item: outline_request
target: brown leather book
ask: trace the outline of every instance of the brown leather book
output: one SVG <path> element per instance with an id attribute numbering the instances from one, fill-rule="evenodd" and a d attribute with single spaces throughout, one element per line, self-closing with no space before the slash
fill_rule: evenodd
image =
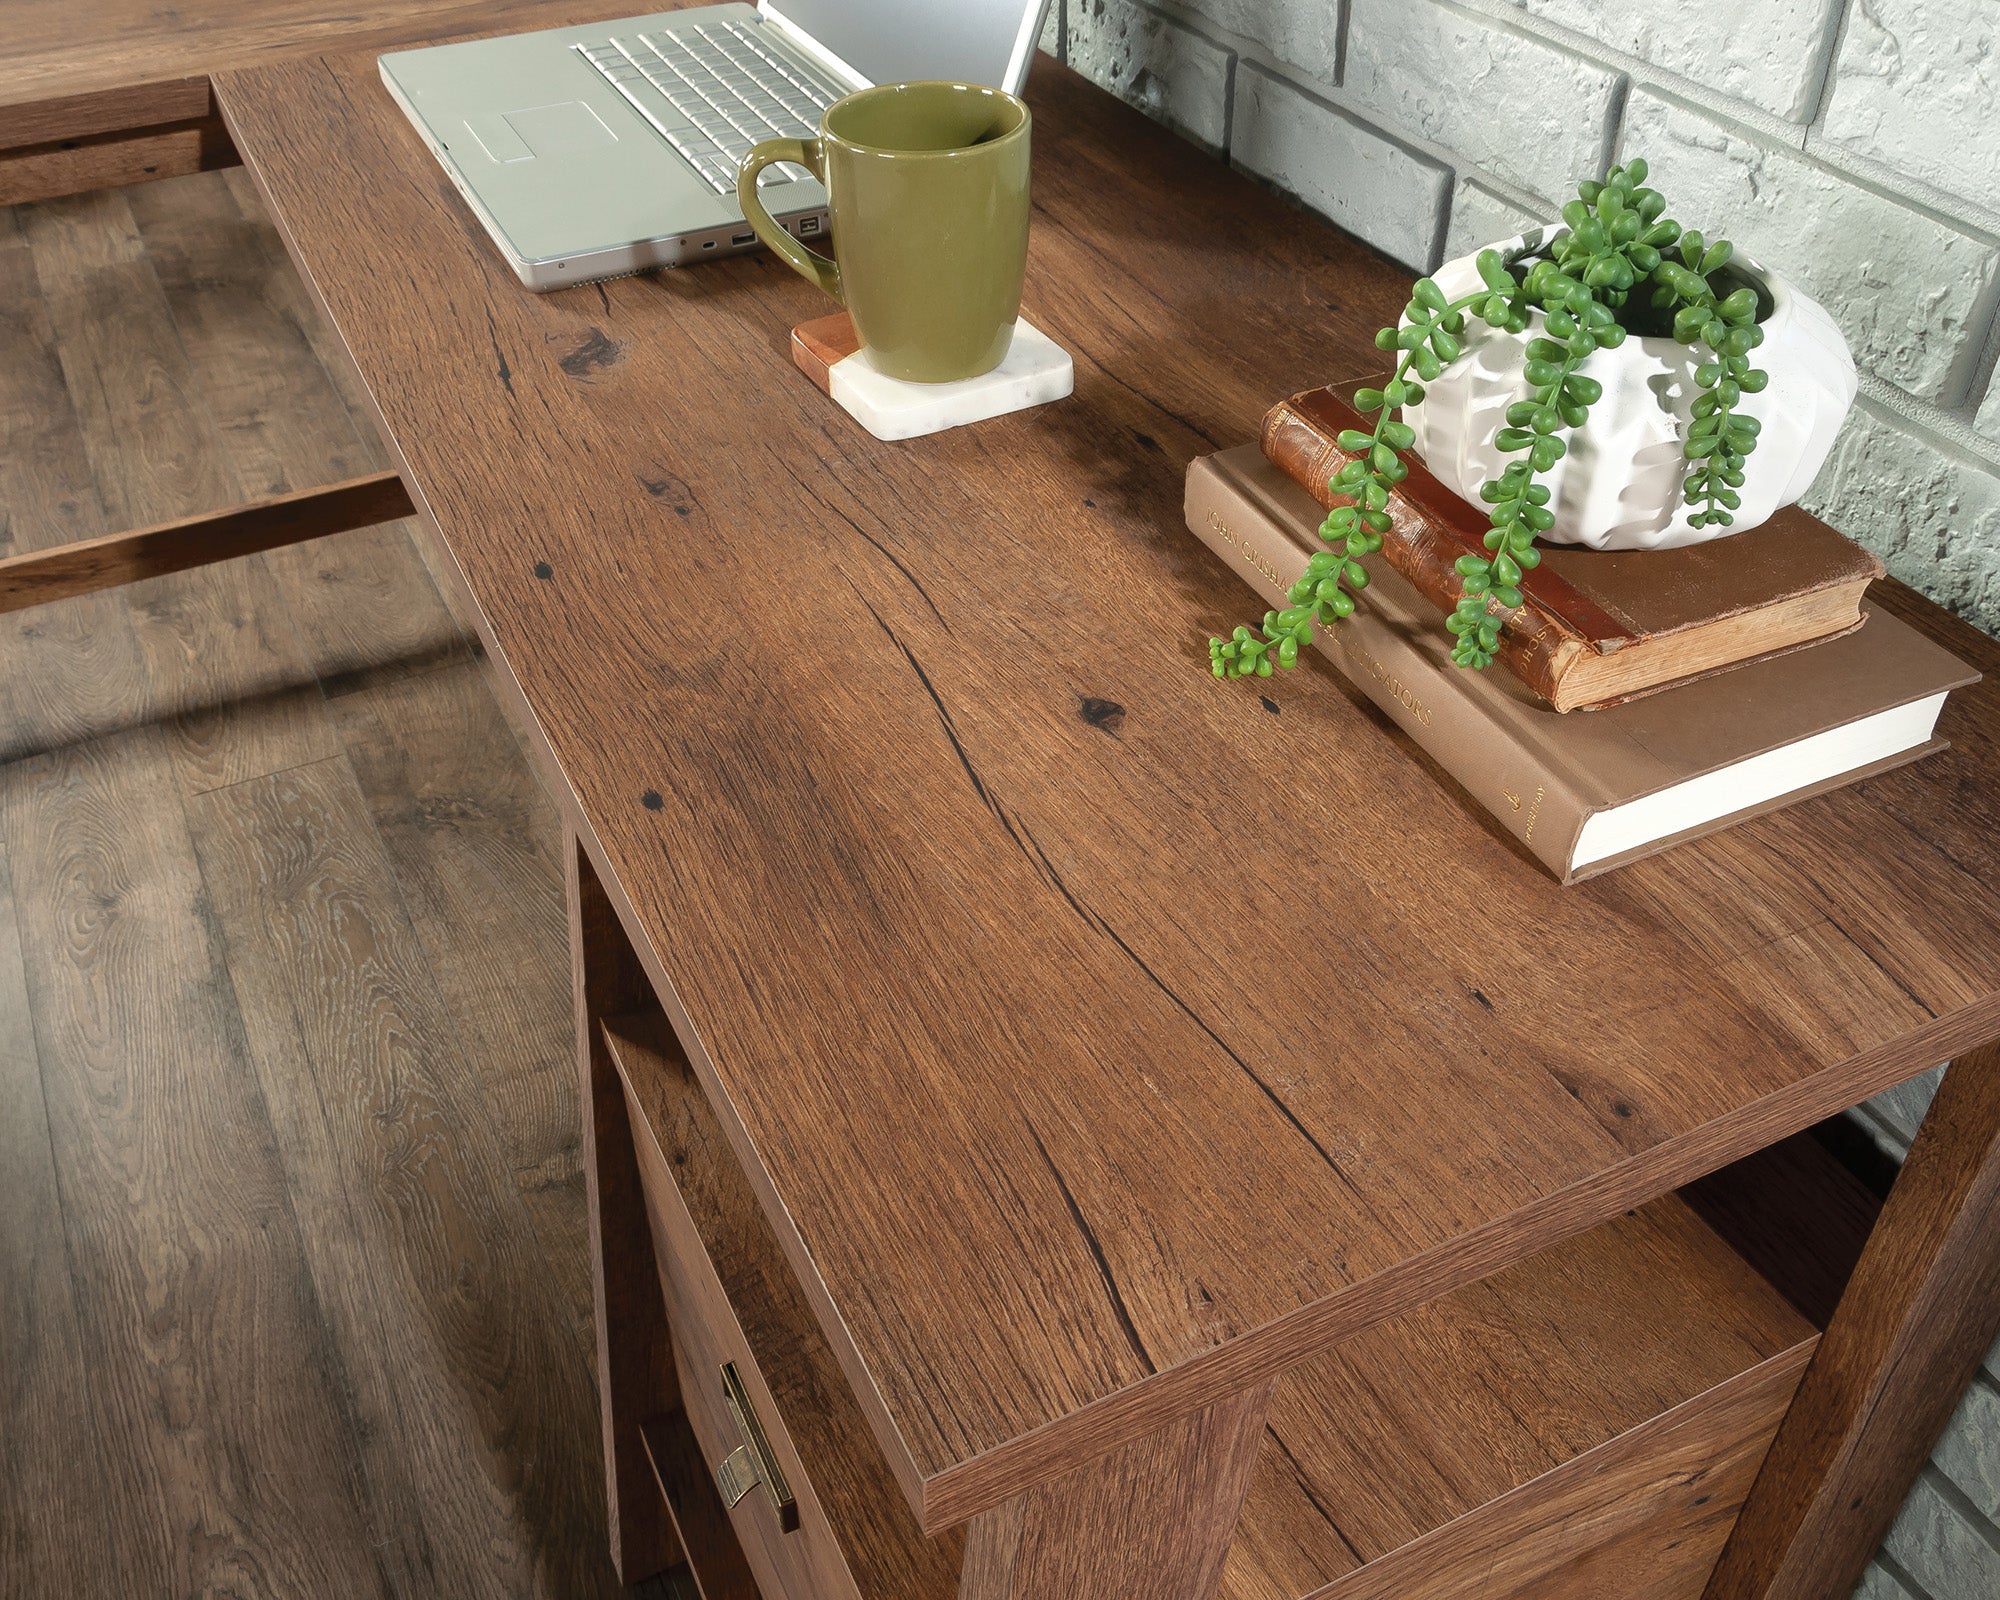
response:
<path id="1" fill-rule="evenodd" d="M 1976 681 L 1978 674 L 1892 615 L 1871 609 L 1868 625 L 1808 650 L 1788 652 L 1584 717 L 1560 715 L 1508 674 L 1457 669 L 1433 604 L 1379 555 L 1369 557 L 1367 600 L 1347 620 L 1315 632 L 1315 647 L 1560 880 L 1574 881 L 1944 748 L 1932 733 L 1949 690 Z M 1185 512 L 1189 528 L 1276 608 L 1319 544 L 1317 502 L 1251 445 L 1194 460 L 1187 477 Z"/>
<path id="2" fill-rule="evenodd" d="M 1874 556 L 1796 506 L 1754 530 L 1671 551 L 1603 552 L 1568 546 L 1544 546 L 1542 564 L 1523 575 L 1524 605 L 1507 617 L 1498 661 L 1558 711 L 1601 708 L 1860 627 L 1862 592 L 1885 571 Z M 1450 612 L 1461 593 L 1454 562 L 1468 551 L 1482 555 L 1490 524 L 1481 509 L 1468 505 L 1407 452 L 1408 475 L 1392 504 L 1397 526 L 1385 539 L 1383 555 L 1439 612 Z M 1268 412 L 1261 437 L 1264 453 L 1325 506 L 1335 502 L 1327 483 L 1347 456 L 1335 442 L 1341 430 L 1368 427 L 1350 403 L 1351 389 L 1322 389 L 1295 395 Z"/>

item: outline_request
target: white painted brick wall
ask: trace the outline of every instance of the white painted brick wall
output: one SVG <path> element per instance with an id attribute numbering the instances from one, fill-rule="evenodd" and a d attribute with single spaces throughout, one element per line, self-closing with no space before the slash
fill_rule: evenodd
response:
<path id="1" fill-rule="evenodd" d="M 1178 9 L 1202 19 L 1216 29 L 1237 36 L 1259 48 L 1268 59 L 1280 63 L 1323 88 L 1340 82 L 1341 7 L 1337 0 L 1178 0 Z"/>
<path id="2" fill-rule="evenodd" d="M 1791 121 L 1805 121 L 1818 92 L 1839 10 L 1837 0 L 1683 0 L 1671 5 L 1610 4 L 1607 0 L 1513 0 L 1533 18 L 1583 33 L 1609 47 Z"/>
<path id="3" fill-rule="evenodd" d="M 1447 260 L 1469 254 L 1485 245 L 1513 237 L 1554 218 L 1559 208 L 1548 204 L 1533 206 L 1513 201 L 1474 180 L 1461 178 L 1453 188 L 1447 238 L 1443 253 Z"/>
<path id="4" fill-rule="evenodd" d="M 1627 110 L 1620 153 L 1645 155 L 1675 217 L 1712 235 L 1727 236 L 1748 254 L 1791 277 L 1827 306 L 1848 336 L 1858 364 L 1920 399 L 1949 406 L 1966 398 L 2000 286 L 2000 244 L 1861 186 L 1792 151 L 1651 90 L 1635 89 Z"/>
<path id="5" fill-rule="evenodd" d="M 1121 97 L 1216 154 L 1227 146 L 1232 54 L 1185 24 L 1129 0 L 1069 0 L 1067 55 L 1070 64 Z"/>
<path id="6" fill-rule="evenodd" d="M 1866 0 L 1852 8 L 1828 88 L 1821 134 L 1829 142 L 1995 211 L 2000 209 L 2000 8 L 1992 0 Z"/>
<path id="7" fill-rule="evenodd" d="M 1855 1592 L 1853 1600 L 1917 1600 L 1916 1596 L 1879 1562 L 1871 1565 L 1860 1586 Z"/>
<path id="8" fill-rule="evenodd" d="M 1885 1146 L 1900 1162 L 1929 1108 L 1945 1069 L 1941 1064 L 1868 1101 L 1867 1110 L 1871 1118 L 1879 1124 L 1893 1146 Z"/>
<path id="9" fill-rule="evenodd" d="M 1933 1465 L 1923 1471 L 1882 1547 L 1895 1564 L 1936 1600 L 1989 1600 L 2000 1593 L 2000 1543 Z"/>
<path id="10" fill-rule="evenodd" d="M 2000 1438 L 2000 1388 L 1987 1373 L 1980 1374 L 1969 1389 L 1934 1456 L 1938 1469 L 1988 1522 L 2000 1522 L 2000 1453 L 1981 1445 Z"/>
<path id="11" fill-rule="evenodd" d="M 1855 407 L 1830 459 L 1803 503 L 1881 555 L 1893 574 L 1991 630 L 2000 616 L 2000 476 L 1944 442 L 1924 436 L 1901 419 L 1865 400 Z"/>
<path id="12" fill-rule="evenodd" d="M 1351 0 L 1341 101 L 1382 124 L 1436 145 L 1514 187 L 1542 196 L 1566 197 L 1578 177 L 1598 173 L 1608 149 L 1623 76 L 1510 27 L 1428 0 Z"/>
<path id="13" fill-rule="evenodd" d="M 1413 152 L 1367 124 L 1324 103 L 1296 85 L 1245 64 L 1237 76 L 1230 156 L 1246 170 L 1270 181 L 1400 262 L 1423 269 L 1437 258 L 1451 169 Z"/>
<path id="14" fill-rule="evenodd" d="M 1689 0 L 1645 9 L 1607 0 L 1344 0 L 1310 0 L 1058 0 L 1055 46 L 1086 73 L 1410 267 L 1425 268 L 1553 214 L 1556 202 L 1616 152 L 1647 155 L 1680 218 L 1793 276 L 1839 317 L 1863 367 L 1863 396 L 1806 504 L 1880 552 L 1897 575 L 1993 632 L 2000 624 L 2000 317 L 2000 0 Z M 2000 1600 L 2000 1346 L 1994 1347 L 1855 1600 Z M 1933 1071 L 1859 1109 L 1856 1120 L 1900 1160 L 1938 1081 Z"/>

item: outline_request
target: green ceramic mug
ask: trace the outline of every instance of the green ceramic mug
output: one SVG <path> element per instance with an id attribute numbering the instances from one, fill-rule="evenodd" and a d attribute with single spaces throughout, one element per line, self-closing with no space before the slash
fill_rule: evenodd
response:
<path id="1" fill-rule="evenodd" d="M 999 365 L 1009 348 L 1023 285 L 1029 220 L 1030 114 L 1023 101 L 998 89 L 942 81 L 893 84 L 857 91 L 826 109 L 818 138 L 765 140 L 745 155 L 737 183 L 744 216 L 768 246 L 848 309 L 866 360 L 891 378 L 939 383 L 977 376 Z M 822 256 L 792 237 L 771 216 L 757 195 L 757 174 L 774 162 L 793 162 L 815 173 L 829 193 L 833 257 Z"/>

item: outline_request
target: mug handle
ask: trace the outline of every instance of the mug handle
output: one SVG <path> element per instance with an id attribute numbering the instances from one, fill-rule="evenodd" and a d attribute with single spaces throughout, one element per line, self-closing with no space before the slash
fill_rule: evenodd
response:
<path id="1" fill-rule="evenodd" d="M 834 261 L 809 249 L 787 232 L 770 214 L 758 195 L 758 175 L 773 163 L 788 162 L 805 167 L 824 184 L 823 145 L 819 137 L 805 140 L 785 138 L 762 141 L 752 147 L 742 159 L 737 180 L 737 195 L 746 219 L 762 241 L 797 271 L 843 305 L 839 267 Z"/>

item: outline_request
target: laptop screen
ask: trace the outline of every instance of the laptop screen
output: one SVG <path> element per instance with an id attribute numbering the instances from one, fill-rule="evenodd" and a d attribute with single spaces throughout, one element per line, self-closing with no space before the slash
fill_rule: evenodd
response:
<path id="1" fill-rule="evenodd" d="M 873 84 L 926 79 L 953 79 L 1017 91 L 1024 80 L 1046 0 L 841 0 L 768 0 L 765 6 Z"/>

